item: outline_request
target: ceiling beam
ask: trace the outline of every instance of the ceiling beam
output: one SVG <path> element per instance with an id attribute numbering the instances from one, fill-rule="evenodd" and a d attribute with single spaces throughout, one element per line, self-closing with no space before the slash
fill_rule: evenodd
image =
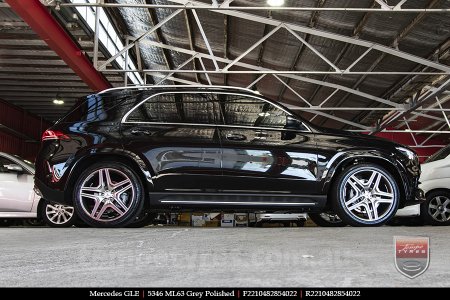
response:
<path id="1" fill-rule="evenodd" d="M 68 34 L 53 17 L 45 6 L 43 6 L 39 0 L 5 0 L 11 7 L 48 45 L 54 51 L 71 67 L 78 76 L 83 79 L 92 90 L 99 91 L 111 87 L 111 84 L 107 81 L 103 75 L 96 70 L 88 58 L 82 52 L 77 45 Z"/>

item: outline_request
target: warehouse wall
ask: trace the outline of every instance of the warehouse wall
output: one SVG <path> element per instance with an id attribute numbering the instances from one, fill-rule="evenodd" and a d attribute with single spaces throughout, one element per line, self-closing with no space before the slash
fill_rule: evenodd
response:
<path id="1" fill-rule="evenodd" d="M 52 125 L 50 123 L 18 107 L 4 101 L 0 99 L 0 151 L 18 155 L 29 160 L 34 161 L 36 155 L 39 149 L 42 132 Z"/>

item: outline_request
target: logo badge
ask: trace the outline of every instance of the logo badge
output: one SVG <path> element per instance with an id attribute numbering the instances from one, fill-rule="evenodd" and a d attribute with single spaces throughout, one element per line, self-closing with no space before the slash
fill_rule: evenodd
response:
<path id="1" fill-rule="evenodd" d="M 426 271 L 429 265 L 429 237 L 394 237 L 395 253 L 395 264 L 398 271 L 402 274 L 411 279 L 416 277 L 420 275 Z"/>

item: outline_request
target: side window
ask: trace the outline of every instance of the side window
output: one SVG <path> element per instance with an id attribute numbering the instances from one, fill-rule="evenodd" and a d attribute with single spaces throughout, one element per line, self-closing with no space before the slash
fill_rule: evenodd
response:
<path id="1" fill-rule="evenodd" d="M 175 94 L 160 94 L 151 98 L 139 106 L 127 117 L 126 121 L 131 122 L 152 122 L 173 123 L 177 123 L 181 122 L 181 118 L 177 104 Z"/>
<path id="2" fill-rule="evenodd" d="M 218 121 L 219 105 L 217 100 L 213 94 L 189 93 L 169 93 L 154 96 L 138 107 L 127 117 L 126 122 L 145 122 L 168 123 L 213 124 L 214 124 Z"/>
<path id="3" fill-rule="evenodd" d="M 287 118 L 289 114 L 268 102 L 258 99 L 241 95 L 221 95 L 220 97 L 223 102 L 222 110 L 225 124 L 228 125 L 258 127 L 264 127 L 280 129 L 286 128 Z M 303 130 L 307 130 L 306 127 L 300 129 Z"/>
<path id="4" fill-rule="evenodd" d="M 427 158 L 426 162 L 431 162 L 441 160 L 447 158 L 450 154 L 450 147 L 448 146 L 439 151 L 433 155 L 428 159 Z"/>
<path id="5" fill-rule="evenodd" d="M 2 157 L 0 157 L 0 173 L 9 173 L 8 169 L 5 166 L 5 165 L 16 164 L 16 163 L 6 158 Z"/>

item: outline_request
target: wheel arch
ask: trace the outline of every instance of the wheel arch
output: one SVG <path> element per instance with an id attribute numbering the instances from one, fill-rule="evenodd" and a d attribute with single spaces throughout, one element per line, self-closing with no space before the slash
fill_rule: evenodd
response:
<path id="1" fill-rule="evenodd" d="M 406 200 L 407 191 L 406 190 L 406 186 L 403 179 L 401 171 L 399 169 L 399 165 L 394 161 L 381 153 L 375 153 L 371 152 L 369 153 L 360 153 L 354 154 L 350 153 L 346 153 L 342 159 L 336 161 L 332 166 L 328 168 L 328 172 L 325 178 L 323 188 L 324 193 L 329 194 L 340 172 L 354 165 L 359 164 L 366 163 L 370 163 L 378 165 L 382 167 L 391 174 L 392 174 L 399 188 L 400 195 L 400 199 L 399 208 L 403 207 Z M 326 205 L 329 205 L 328 201 Z"/>
<path id="2" fill-rule="evenodd" d="M 145 206 L 149 205 L 149 197 L 148 193 L 153 187 L 152 176 L 153 172 L 138 155 L 126 150 L 118 151 L 116 149 L 115 153 L 107 153 L 97 152 L 93 154 L 84 155 L 77 160 L 71 168 L 66 183 L 64 196 L 67 203 L 72 203 L 73 188 L 78 177 L 86 167 L 94 163 L 105 161 L 121 162 L 133 169 L 141 180 L 143 184 L 145 199 Z"/>
<path id="3" fill-rule="evenodd" d="M 427 196 L 432 193 L 437 192 L 443 192 L 450 193 L 450 189 L 444 188 L 436 188 L 429 190 L 424 194 Z"/>

